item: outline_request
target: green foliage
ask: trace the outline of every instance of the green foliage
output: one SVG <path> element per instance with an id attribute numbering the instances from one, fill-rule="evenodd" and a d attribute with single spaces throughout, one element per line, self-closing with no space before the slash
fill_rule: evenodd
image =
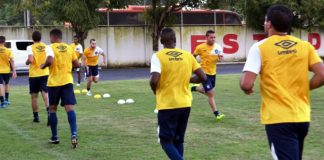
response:
<path id="1" fill-rule="evenodd" d="M 17 3 L 9 3 L 9 1 L 7 0 L 1 0 L 0 3 L 0 25 L 8 25 L 19 26 L 23 26 L 24 24 L 24 13 L 17 9 L 18 7 Z"/>
<path id="2" fill-rule="evenodd" d="M 296 28 L 300 28 L 310 30 L 315 27 L 324 28 L 324 16 L 322 16 L 324 11 L 324 5 L 318 5 L 320 4 L 324 4 L 324 0 L 315 0 L 311 1 L 299 0 L 227 0 L 223 1 L 219 0 L 207 0 L 207 8 L 216 9 L 227 9 L 238 12 L 243 18 L 246 22 L 247 26 L 256 29 L 261 30 L 263 29 L 262 25 L 263 25 L 265 15 L 267 10 L 271 5 L 276 4 L 282 4 L 286 5 L 291 8 L 294 13 L 295 17 L 294 18 L 294 22 L 293 26 Z"/>

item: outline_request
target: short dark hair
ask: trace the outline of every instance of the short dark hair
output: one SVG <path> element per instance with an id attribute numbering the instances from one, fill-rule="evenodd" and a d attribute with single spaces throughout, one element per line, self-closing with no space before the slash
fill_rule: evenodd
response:
<path id="1" fill-rule="evenodd" d="M 94 41 L 96 41 L 93 37 L 91 40 L 90 38 L 90 43 Z"/>
<path id="2" fill-rule="evenodd" d="M 209 35 L 210 34 L 215 34 L 215 31 L 213 30 L 209 30 L 205 32 L 207 33 L 205 34 L 207 38 Z"/>
<path id="3" fill-rule="evenodd" d="M 74 35 L 73 38 L 81 39 L 80 38 L 78 35 Z"/>
<path id="4" fill-rule="evenodd" d="M 32 38 L 34 42 L 38 42 L 41 41 L 41 33 L 38 31 L 34 31 L 32 34 Z"/>
<path id="5" fill-rule="evenodd" d="M 62 39 L 62 31 L 59 29 L 54 29 L 50 31 L 50 35 L 54 36 L 59 39 Z"/>
<path id="6" fill-rule="evenodd" d="M 163 44 L 171 44 L 176 42 L 176 36 L 174 30 L 170 28 L 165 28 L 161 31 L 160 42 Z"/>
<path id="7" fill-rule="evenodd" d="M 290 32 L 293 23 L 293 19 L 294 17 L 292 12 L 287 6 L 283 5 L 274 5 L 269 8 L 268 8 L 266 16 L 267 19 L 266 20 L 271 22 L 272 26 L 274 27 L 276 31 L 281 32 Z"/>
<path id="8" fill-rule="evenodd" d="M 5 36 L 0 36 L 0 44 L 1 44 L 5 43 L 6 39 Z"/>

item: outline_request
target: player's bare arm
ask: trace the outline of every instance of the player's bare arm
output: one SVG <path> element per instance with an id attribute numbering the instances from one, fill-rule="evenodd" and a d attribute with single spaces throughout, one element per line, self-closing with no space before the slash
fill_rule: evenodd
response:
<path id="1" fill-rule="evenodd" d="M 313 64 L 310 69 L 311 69 L 311 70 L 314 74 L 311 80 L 310 81 L 310 89 L 312 90 L 320 87 L 324 85 L 324 64 L 322 62 L 318 62 L 320 63 Z"/>
<path id="2" fill-rule="evenodd" d="M 150 81 L 150 85 L 152 90 L 154 94 L 156 94 L 156 90 L 160 79 L 160 73 L 154 72 L 151 73 Z"/>
<path id="3" fill-rule="evenodd" d="M 194 71 L 194 72 L 196 76 L 191 77 L 190 82 L 191 83 L 201 83 L 207 81 L 207 77 L 206 75 L 201 68 L 198 69 Z"/>
<path id="4" fill-rule="evenodd" d="M 78 68 L 80 67 L 80 65 L 77 59 L 72 62 L 73 67 Z"/>
<path id="5" fill-rule="evenodd" d="M 240 85 L 241 89 L 245 92 L 245 94 L 249 95 L 253 93 L 253 88 L 255 80 L 256 80 L 257 74 L 253 73 L 254 72 L 245 71 L 242 75 L 240 81 Z"/>
<path id="6" fill-rule="evenodd" d="M 106 65 L 107 64 L 106 61 L 106 54 L 105 53 L 101 53 L 101 54 L 103 57 L 103 64 Z"/>
<path id="7" fill-rule="evenodd" d="M 28 55 L 28 57 L 25 63 L 27 65 L 28 65 L 32 63 L 33 63 L 34 59 L 33 55 L 29 54 L 31 55 Z"/>
<path id="8" fill-rule="evenodd" d="M 82 66 L 87 66 L 86 63 L 86 58 L 84 54 L 82 57 Z"/>
<path id="9" fill-rule="evenodd" d="M 52 62 L 53 64 L 53 59 L 55 59 L 51 56 L 48 56 L 45 62 L 45 63 L 40 66 L 42 68 L 40 69 L 45 69 L 47 67 L 51 66 Z"/>
<path id="10" fill-rule="evenodd" d="M 11 68 L 11 69 L 13 73 L 12 72 L 12 77 L 14 80 L 17 76 L 15 64 L 13 58 L 10 58 L 10 62 L 9 60 Z"/>

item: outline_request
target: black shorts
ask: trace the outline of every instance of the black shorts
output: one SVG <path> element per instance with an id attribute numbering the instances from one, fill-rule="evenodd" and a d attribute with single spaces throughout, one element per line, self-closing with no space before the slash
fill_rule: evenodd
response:
<path id="1" fill-rule="evenodd" d="M 48 76 L 43 76 L 39 77 L 30 77 L 29 80 L 29 88 L 30 92 L 28 93 L 37 93 L 41 91 L 43 91 L 47 93 L 48 92 L 47 88 L 47 84 Z"/>
<path id="2" fill-rule="evenodd" d="M 97 76 L 99 73 L 98 69 L 98 65 L 94 66 L 89 66 L 88 65 L 87 70 L 86 74 L 87 72 L 86 76 L 88 77 L 93 76 Z"/>
<path id="3" fill-rule="evenodd" d="M 172 143 L 174 142 L 179 143 L 183 143 L 187 126 L 188 120 L 190 113 L 191 108 L 189 107 L 187 108 L 173 109 L 163 110 L 159 110 L 158 115 L 158 130 L 159 142 L 162 143 Z"/>
<path id="4" fill-rule="evenodd" d="M 73 85 L 74 84 L 66 84 L 66 85 L 54 87 L 49 87 L 48 85 L 48 89 L 49 103 L 51 105 L 58 105 L 61 100 L 60 106 L 70 105 L 75 105 L 76 103 L 76 99 L 74 94 Z"/>
<path id="5" fill-rule="evenodd" d="M 6 84 L 9 84 L 10 76 L 11 78 L 11 73 L 0 73 L 0 84 L 4 84 L 2 83 Z"/>
<path id="6" fill-rule="evenodd" d="M 267 134 L 268 140 L 272 155 L 274 159 L 293 159 L 298 160 L 302 159 L 302 156 L 304 140 L 308 132 L 309 126 L 309 122 L 304 122 L 306 123 L 287 123 L 275 124 L 265 125 L 265 129 Z"/>
<path id="7" fill-rule="evenodd" d="M 206 94 L 208 92 L 211 90 L 215 87 L 216 79 L 216 75 L 207 75 L 207 81 L 203 82 L 202 84 Z"/>

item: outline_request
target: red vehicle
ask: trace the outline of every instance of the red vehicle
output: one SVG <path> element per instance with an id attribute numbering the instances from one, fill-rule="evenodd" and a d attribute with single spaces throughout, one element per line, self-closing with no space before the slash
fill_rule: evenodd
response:
<path id="1" fill-rule="evenodd" d="M 230 11 L 226 10 L 211 10 L 194 9 L 190 10 L 182 10 L 174 13 L 173 24 L 178 25 L 242 25 L 242 23 L 239 15 L 235 12 Z M 100 25 L 117 26 L 141 25 L 145 25 L 145 19 L 144 14 L 145 10 L 145 6 L 130 6 L 126 9 L 115 9 L 111 11 L 106 8 L 101 8 L 97 11 L 107 13 L 106 21 L 101 23 Z"/>

